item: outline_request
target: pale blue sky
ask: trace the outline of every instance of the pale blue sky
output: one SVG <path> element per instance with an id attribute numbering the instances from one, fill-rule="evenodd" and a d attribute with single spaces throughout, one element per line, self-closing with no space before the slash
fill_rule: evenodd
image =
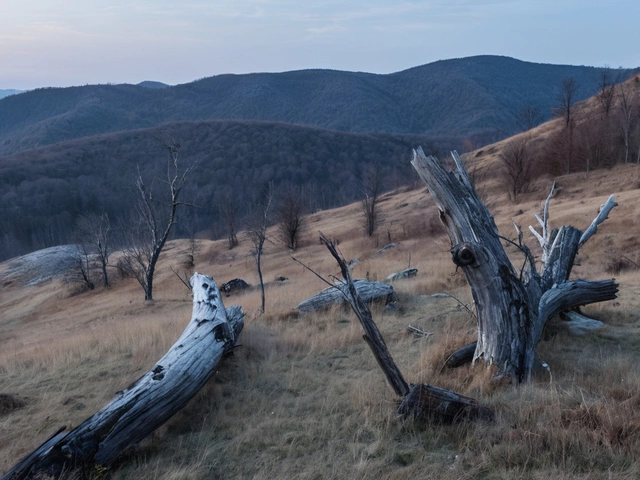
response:
<path id="1" fill-rule="evenodd" d="M 532 62 L 619 67 L 640 67 L 640 1 L 516 0 L 398 0 L 184 0 L 1 0 L 0 5 L 0 88 L 30 89 L 35 87 L 80 85 L 88 83 L 137 83 L 146 79 L 174 84 L 222 73 L 274 72 L 311 68 L 327 68 L 378 73 L 389 73 L 442 59 L 483 54 L 505 55 Z"/>

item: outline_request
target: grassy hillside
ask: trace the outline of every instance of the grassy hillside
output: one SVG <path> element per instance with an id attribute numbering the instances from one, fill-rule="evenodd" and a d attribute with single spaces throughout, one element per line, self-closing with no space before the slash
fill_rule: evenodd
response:
<path id="1" fill-rule="evenodd" d="M 85 136 L 156 126 L 166 122 L 220 119 L 277 121 L 354 132 L 392 132 L 475 139 L 482 144 L 501 139 L 519 130 L 517 115 L 527 104 L 536 107 L 547 119 L 564 77 L 574 77 L 578 86 L 576 100 L 585 99 L 597 91 L 600 68 L 536 64 L 505 57 L 479 56 L 437 62 L 388 75 L 322 70 L 216 76 L 181 85 L 159 89 L 128 85 L 90 85 L 81 87 L 40 89 L 0 100 L 0 156 Z M 620 74 L 626 77 L 631 71 L 621 69 Z"/>
<path id="2" fill-rule="evenodd" d="M 185 165 L 197 161 L 185 198 L 199 207 L 190 211 L 188 219 L 182 218 L 177 227 L 177 235 L 188 236 L 200 231 L 210 235 L 225 235 L 219 209 L 227 197 L 234 203 L 239 225 L 259 199 L 266 185 L 273 181 L 277 198 L 286 185 L 294 185 L 304 192 L 302 202 L 309 211 L 334 207 L 362 198 L 361 175 L 368 165 L 380 164 L 385 180 L 383 188 L 392 189 L 413 179 L 407 160 L 416 144 L 435 151 L 438 147 L 425 136 L 347 133 L 275 123 L 210 121 L 174 123 L 151 129 L 124 132 L 75 140 L 0 158 L 0 260 L 41 248 L 70 242 L 75 219 L 83 212 L 108 213 L 113 223 L 127 216 L 135 206 L 133 191 L 137 169 L 148 179 L 162 177 L 166 160 L 165 153 L 158 139 L 168 142 L 174 139 L 182 145 L 180 155 Z"/>
<path id="3" fill-rule="evenodd" d="M 558 177 L 561 189 L 551 206 L 551 226 L 569 223 L 584 229 L 611 192 L 620 204 L 581 251 L 573 276 L 591 279 L 617 277 L 621 291 L 617 301 L 593 306 L 585 311 L 608 324 L 604 329 L 581 337 L 570 334 L 556 321 L 538 350 L 552 372 L 521 388 L 493 383 L 481 365 L 443 373 L 440 368 L 448 353 L 474 338 L 474 322 L 455 301 L 429 296 L 444 291 L 470 304 L 471 297 L 461 272 L 455 270 L 433 201 L 423 187 L 384 196 L 381 206 L 385 220 L 376 239 L 362 237 L 358 204 L 307 216 L 308 228 L 296 257 L 326 276 L 336 274 L 337 268 L 317 239 L 318 230 L 335 239 L 346 257 L 361 259 L 354 276 L 380 279 L 409 265 L 418 268 L 418 277 L 394 284 L 399 299 L 396 309 L 375 308 L 374 315 L 400 368 L 410 382 L 426 382 L 473 396 L 494 407 L 497 413 L 496 422 L 448 426 L 424 425 L 398 419 L 392 392 L 361 337 L 361 328 L 350 312 L 337 308 L 324 313 L 293 316 L 294 306 L 325 286 L 291 259 L 289 252 L 276 241 L 268 243 L 262 265 L 268 282 L 266 315 L 258 316 L 259 290 L 224 299 L 226 304 L 240 303 L 247 313 L 246 326 L 235 354 L 224 362 L 218 374 L 186 408 L 128 456 L 110 477 L 115 479 L 234 478 L 366 479 L 453 478 L 636 478 L 640 473 L 637 455 L 640 445 L 639 315 L 640 273 L 632 263 L 620 262 L 622 256 L 640 264 L 640 245 L 636 234 L 640 221 L 640 194 L 637 165 L 623 165 L 607 170 Z M 111 289 L 80 293 L 54 279 L 29 288 L 23 285 L 28 278 L 7 277 L 12 263 L 0 264 L 0 426 L 0 471 L 4 471 L 61 425 L 74 426 L 106 403 L 113 395 L 153 365 L 180 334 L 190 317 L 191 296 L 168 268 L 182 269 L 182 258 L 191 249 L 187 241 L 171 241 L 160 260 L 154 303 L 144 303 L 141 288 L 132 280 L 119 280 Z M 464 158 L 503 235 L 514 238 L 512 219 L 525 227 L 532 224 L 551 183 L 551 177 L 539 178 L 516 205 L 509 200 L 498 175 L 500 144 Z M 219 284 L 239 276 L 255 286 L 257 278 L 248 240 L 242 235 L 239 248 L 229 251 L 223 242 L 198 240 L 194 270 L 214 276 Z M 418 340 L 406 331 L 410 323 L 434 334 Z M 400 245 L 380 256 L 373 253 L 390 240 Z M 522 260 L 516 250 L 510 250 L 516 263 Z M 289 279 L 283 283 L 272 280 L 281 274 Z"/>

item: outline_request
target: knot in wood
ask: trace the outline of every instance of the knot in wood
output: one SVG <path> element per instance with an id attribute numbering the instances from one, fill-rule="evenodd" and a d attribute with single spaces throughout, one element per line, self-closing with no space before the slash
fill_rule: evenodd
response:
<path id="1" fill-rule="evenodd" d="M 473 250 L 473 245 L 466 243 L 462 243 L 455 246 L 452 250 L 452 259 L 455 264 L 462 267 L 474 264 L 476 261 L 476 256 Z"/>

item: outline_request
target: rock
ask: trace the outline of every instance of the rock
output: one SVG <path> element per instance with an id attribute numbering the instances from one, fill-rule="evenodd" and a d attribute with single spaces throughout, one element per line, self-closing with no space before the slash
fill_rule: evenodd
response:
<path id="1" fill-rule="evenodd" d="M 242 279 L 236 278 L 224 284 L 220 287 L 220 290 L 225 293 L 226 296 L 230 296 L 232 293 L 250 288 L 251 285 Z"/>

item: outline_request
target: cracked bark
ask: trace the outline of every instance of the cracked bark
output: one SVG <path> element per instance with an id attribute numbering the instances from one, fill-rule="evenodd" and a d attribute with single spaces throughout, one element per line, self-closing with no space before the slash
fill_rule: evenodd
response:
<path id="1" fill-rule="evenodd" d="M 563 226 L 558 230 L 548 230 L 548 206 L 553 193 L 553 188 L 545 203 L 543 218 L 537 217 L 542 228 L 542 235 L 530 227 L 543 248 L 543 261 L 541 274 L 536 269 L 535 262 L 526 245 L 519 245 L 527 257 L 529 268 L 517 273 L 506 253 L 493 218 L 484 204 L 479 200 L 458 154 L 452 151 L 456 169 L 448 171 L 438 159 L 432 156 L 427 157 L 420 147 L 414 154 L 412 164 L 427 186 L 439 209 L 440 217 L 446 228 L 451 241 L 453 262 L 462 269 L 471 289 L 477 312 L 478 337 L 473 360 L 483 359 L 486 364 L 497 366 L 501 373 L 514 378 L 520 382 L 530 379 L 536 361 L 535 350 L 547 320 L 557 313 L 578 306 L 616 298 L 617 286 L 614 280 L 588 281 L 568 281 L 577 250 L 596 232 L 597 226 L 605 220 L 610 210 L 617 205 L 611 196 L 592 223 L 584 233 L 574 227 Z M 520 241 L 523 233 L 517 228 Z"/>

